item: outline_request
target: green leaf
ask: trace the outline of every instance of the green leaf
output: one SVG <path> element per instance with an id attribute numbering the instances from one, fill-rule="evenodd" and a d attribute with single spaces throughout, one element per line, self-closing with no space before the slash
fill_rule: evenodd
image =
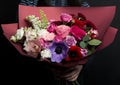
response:
<path id="1" fill-rule="evenodd" d="M 101 44 L 102 42 L 100 40 L 96 39 L 93 39 L 89 41 L 88 44 L 91 45 L 96 46 Z"/>
<path id="2" fill-rule="evenodd" d="M 83 37 L 83 41 L 88 41 L 90 37 L 90 35 L 87 35 Z"/>
<path id="3" fill-rule="evenodd" d="M 40 10 L 41 20 L 42 29 L 43 27 L 45 29 L 48 25 L 48 20 L 45 13 L 43 12 L 45 11 Z"/>
<path id="4" fill-rule="evenodd" d="M 80 47 L 83 48 L 84 48 L 88 45 L 83 41 L 80 42 Z"/>

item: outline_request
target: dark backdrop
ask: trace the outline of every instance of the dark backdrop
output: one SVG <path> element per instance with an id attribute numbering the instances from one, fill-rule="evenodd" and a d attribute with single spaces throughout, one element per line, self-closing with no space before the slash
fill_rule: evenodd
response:
<path id="1" fill-rule="evenodd" d="M 90 58 L 88 62 L 84 67 L 79 77 L 79 82 L 80 80 L 81 84 L 88 85 L 120 85 L 120 30 L 119 32 L 120 26 L 120 16 L 119 18 L 120 12 L 120 0 L 85 0 L 88 1 L 91 6 L 101 6 L 112 5 L 116 5 L 117 7 L 116 13 L 114 18 L 111 24 L 111 26 L 116 27 L 118 30 L 117 34 L 113 43 L 109 46 L 101 51 L 96 53 Z M 44 84 L 41 85 L 46 85 L 48 82 L 44 82 L 44 80 L 49 82 L 49 84 L 53 84 L 52 75 L 50 71 L 49 71 L 45 69 L 49 67 L 43 65 L 43 63 L 40 63 L 38 62 L 34 59 L 30 58 L 20 55 L 18 51 L 11 45 L 3 35 L 2 32 L 1 28 L 0 31 L 0 54 L 1 59 L 0 60 L 4 66 L 4 68 L 7 68 L 7 72 L 5 73 L 12 74 L 11 76 L 8 76 L 7 74 L 7 78 L 10 79 L 11 77 L 12 76 L 13 77 L 13 72 L 14 72 L 16 76 L 14 76 L 16 82 L 17 81 L 23 83 L 24 80 L 28 82 L 32 82 L 37 83 L 43 82 Z M 0 3 L 0 23 L 9 23 L 16 22 L 17 20 L 17 6 L 19 2 L 19 0 L 1 0 Z M 15 70 L 11 72 L 13 66 L 15 66 L 14 68 Z M 21 76 L 21 79 L 17 79 L 20 78 Z M 29 79 L 28 81 L 26 80 Z M 36 85 L 35 83 L 34 85 Z"/>

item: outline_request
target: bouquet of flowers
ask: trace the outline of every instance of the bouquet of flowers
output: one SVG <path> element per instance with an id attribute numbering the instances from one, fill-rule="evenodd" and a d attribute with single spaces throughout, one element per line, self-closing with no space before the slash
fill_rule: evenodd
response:
<path id="1" fill-rule="evenodd" d="M 70 82 L 74 85 L 79 85 L 77 81 L 77 78 L 79 74 L 80 70 L 81 67 L 80 67 L 78 62 L 83 60 L 93 53 L 94 53 L 96 48 L 103 42 L 97 38 L 99 34 L 97 28 L 92 21 L 86 19 L 88 18 L 81 13 L 75 14 L 61 13 L 60 17 L 60 20 L 53 20 L 55 19 L 48 20 L 44 11 L 40 10 L 40 17 L 36 17 L 35 15 L 29 15 L 25 17 L 25 20 L 27 24 L 27 26 L 19 28 L 16 33 L 16 34 L 11 36 L 10 39 L 12 41 L 17 44 L 18 43 L 20 43 L 22 45 L 23 49 L 28 55 L 29 56 L 33 57 L 41 61 L 46 61 L 53 65 L 67 67 L 67 69 L 64 74 L 68 74 L 69 73 L 73 70 L 75 70 L 77 74 L 76 75 L 74 78 L 69 78 L 64 75 L 64 76 L 57 72 L 57 70 L 54 70 L 56 79 L 63 80 L 65 80 L 66 84 L 70 84 L 69 80 L 73 82 Z M 70 64 L 71 62 L 71 66 Z M 77 72 L 76 70 L 77 68 Z"/>

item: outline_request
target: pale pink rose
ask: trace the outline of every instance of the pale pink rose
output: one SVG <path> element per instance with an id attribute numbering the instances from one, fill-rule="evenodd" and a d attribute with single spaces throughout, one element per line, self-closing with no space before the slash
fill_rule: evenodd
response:
<path id="1" fill-rule="evenodd" d="M 63 38 L 64 38 L 68 35 L 70 31 L 70 27 L 65 25 L 59 25 L 58 27 L 57 25 L 56 31 L 57 35 L 62 37 Z"/>
<path id="2" fill-rule="evenodd" d="M 71 21 L 72 20 L 72 16 L 66 13 L 62 13 L 60 17 L 63 22 L 67 22 L 67 23 Z"/>
<path id="3" fill-rule="evenodd" d="M 44 34 L 43 39 L 46 41 L 52 41 L 54 39 L 55 35 L 54 33 L 49 33 L 45 35 Z"/>

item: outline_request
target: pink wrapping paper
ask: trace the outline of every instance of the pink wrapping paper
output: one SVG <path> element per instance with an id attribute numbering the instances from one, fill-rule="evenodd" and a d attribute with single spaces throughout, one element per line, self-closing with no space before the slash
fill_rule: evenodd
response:
<path id="1" fill-rule="evenodd" d="M 37 7 L 27 6 L 19 5 L 19 27 L 24 26 L 26 26 L 25 20 L 24 20 L 26 16 L 31 15 L 35 15 L 39 17 L 40 17 L 39 9 L 40 11 L 40 9 L 44 11 L 48 19 L 54 19 L 59 20 L 60 18 L 58 17 L 62 14 L 60 13 L 64 13 L 65 11 L 65 13 L 76 14 L 79 12 L 85 15 L 87 19 L 91 21 L 95 24 L 98 29 L 99 35 L 100 33 L 99 39 L 103 40 L 102 39 L 105 33 L 111 22 L 114 17 L 116 7 L 114 6 L 97 7 L 88 7 L 90 8 L 82 7 Z"/>

